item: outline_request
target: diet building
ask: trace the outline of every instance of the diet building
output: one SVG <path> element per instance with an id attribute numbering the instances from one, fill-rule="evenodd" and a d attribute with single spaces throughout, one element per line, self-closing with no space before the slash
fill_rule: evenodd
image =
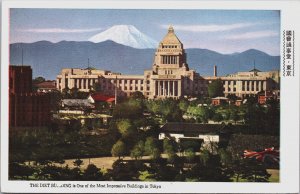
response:
<path id="1" fill-rule="evenodd" d="M 95 84 L 98 84 L 100 90 L 103 94 L 110 95 L 115 95 L 116 91 L 118 96 L 128 96 L 137 91 L 142 92 L 144 96 L 151 99 L 164 98 L 178 98 L 184 96 L 208 96 L 208 84 L 217 78 L 223 81 L 225 97 L 229 94 L 234 94 L 241 97 L 256 94 L 261 91 L 278 89 L 279 83 L 279 71 L 269 72 L 259 72 L 255 69 L 249 72 L 240 72 L 236 74 L 227 76 L 217 77 L 216 67 L 214 67 L 214 76 L 208 77 L 203 77 L 194 71 L 190 69 L 186 61 L 186 54 L 183 45 L 174 32 L 173 27 L 169 27 L 167 34 L 159 44 L 155 54 L 152 69 L 144 71 L 144 75 L 125 75 L 103 70 L 98 70 L 89 68 L 85 69 L 79 69 L 75 68 L 63 69 L 57 77 L 57 89 L 61 91 L 65 88 L 77 88 L 81 91 L 89 92 Z"/>

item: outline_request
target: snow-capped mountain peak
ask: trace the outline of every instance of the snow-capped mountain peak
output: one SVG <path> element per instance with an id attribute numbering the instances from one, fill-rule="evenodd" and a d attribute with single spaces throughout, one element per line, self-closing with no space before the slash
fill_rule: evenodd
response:
<path id="1" fill-rule="evenodd" d="M 117 43 L 132 47 L 141 49 L 144 48 L 155 48 L 158 46 L 158 42 L 154 40 L 148 36 L 139 31 L 135 26 L 131 25 L 115 25 L 104 31 L 95 35 L 90 38 L 89 37 L 89 41 L 97 43 L 102 42 L 107 40 L 111 40 Z"/>

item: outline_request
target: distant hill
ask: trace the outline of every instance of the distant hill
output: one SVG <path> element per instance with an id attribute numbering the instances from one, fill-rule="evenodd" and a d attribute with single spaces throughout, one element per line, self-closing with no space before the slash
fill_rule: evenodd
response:
<path id="1" fill-rule="evenodd" d="M 10 64 L 15 65 L 21 64 L 22 49 L 23 47 L 24 64 L 33 66 L 33 77 L 42 76 L 48 79 L 55 79 L 57 74 L 59 74 L 62 68 L 87 68 L 88 58 L 90 62 L 90 66 L 100 69 L 109 70 L 116 72 L 120 72 L 123 74 L 143 74 L 144 69 L 151 69 L 154 58 L 155 49 L 138 49 L 116 43 L 112 41 L 107 41 L 96 43 L 86 41 L 82 42 L 70 41 L 62 41 L 57 43 L 53 43 L 46 41 L 41 41 L 32 43 L 15 43 L 10 45 Z M 256 68 L 262 71 L 274 70 L 280 68 L 280 56 L 271 56 L 261 51 L 252 49 L 241 53 L 227 54 L 222 54 L 206 49 L 186 49 L 187 59 L 190 69 L 194 69 L 201 75 L 213 75 L 213 65 L 218 65 L 218 75 L 225 75 L 230 73 L 234 73 L 238 71 L 248 71 L 252 69 L 255 59 Z"/>

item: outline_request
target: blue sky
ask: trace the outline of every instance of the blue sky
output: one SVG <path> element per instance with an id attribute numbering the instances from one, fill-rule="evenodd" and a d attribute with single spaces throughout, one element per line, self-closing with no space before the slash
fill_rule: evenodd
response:
<path id="1" fill-rule="evenodd" d="M 203 48 L 213 50 L 222 53 L 228 53 L 241 52 L 250 49 L 257 49 L 265 52 L 271 55 L 279 55 L 280 51 L 280 12 L 275 10 L 175 10 L 122 10 L 118 9 L 112 10 L 92 9 L 19 9 L 14 8 L 10 10 L 10 43 L 21 42 L 34 42 L 42 40 L 47 40 L 53 42 L 58 42 L 63 40 L 72 41 L 86 41 L 92 36 L 105 30 L 114 25 L 124 24 L 133 25 L 143 33 L 158 41 L 160 41 L 166 33 L 168 26 L 173 25 L 175 32 L 183 44 L 185 48 Z"/>

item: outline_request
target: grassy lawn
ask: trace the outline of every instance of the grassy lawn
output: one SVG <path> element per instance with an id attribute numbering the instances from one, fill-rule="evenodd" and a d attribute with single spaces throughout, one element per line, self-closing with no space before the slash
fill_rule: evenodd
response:
<path id="1" fill-rule="evenodd" d="M 269 180 L 271 182 L 280 182 L 279 170 L 277 169 L 267 169 L 268 173 L 272 175 L 270 177 Z"/>

